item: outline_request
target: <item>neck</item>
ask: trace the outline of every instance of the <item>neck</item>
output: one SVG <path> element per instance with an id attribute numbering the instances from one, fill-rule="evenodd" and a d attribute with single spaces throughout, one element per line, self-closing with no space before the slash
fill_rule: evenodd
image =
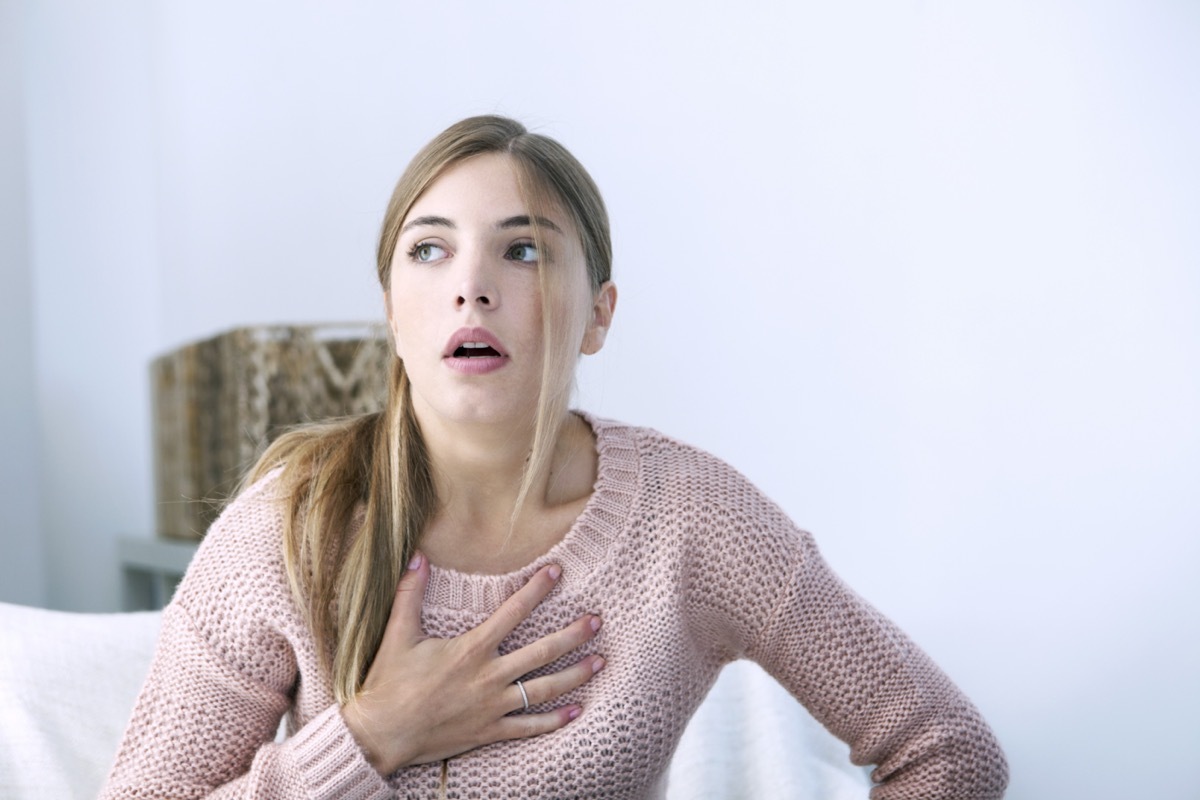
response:
<path id="1" fill-rule="evenodd" d="M 510 427 L 499 428 L 487 425 L 431 423 L 421 420 L 421 427 L 428 451 L 437 493 L 443 508 L 474 508 L 484 514 L 491 514 L 506 506 L 510 515 L 518 493 L 532 447 L 533 431 Z"/>
<path id="2" fill-rule="evenodd" d="M 418 418 L 429 455 L 435 485 L 442 509 L 459 518 L 509 519 L 515 506 L 532 452 L 535 425 L 532 419 L 526 425 L 450 422 L 431 414 L 421 414 L 418 408 Z M 570 458 L 571 443 L 579 441 L 577 427 L 586 429 L 586 424 L 565 411 L 552 430 L 550 445 L 551 457 L 536 474 L 529 476 L 529 489 L 523 504 L 537 508 L 553 502 L 556 482 L 554 476 Z"/>
<path id="3" fill-rule="evenodd" d="M 447 425 L 440 421 L 426 422 L 419 415 L 440 505 L 423 536 L 422 546 L 438 565 L 470 567 L 470 571 L 493 571 L 524 563 L 524 559 L 543 551 L 568 528 L 592 490 L 596 474 L 596 457 L 592 435 L 586 421 L 566 412 L 553 431 L 549 462 L 530 478 L 529 489 L 515 518 L 514 512 L 532 446 L 533 429 L 516 431 L 510 426 Z"/>

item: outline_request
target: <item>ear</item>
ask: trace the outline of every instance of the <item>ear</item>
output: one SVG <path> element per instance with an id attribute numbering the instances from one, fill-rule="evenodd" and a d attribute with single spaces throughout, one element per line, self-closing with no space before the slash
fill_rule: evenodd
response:
<path id="1" fill-rule="evenodd" d="M 598 352 L 603 346 L 614 315 L 617 298 L 617 290 L 614 282 L 608 281 L 603 284 L 595 294 L 588 324 L 585 330 L 581 346 L 581 353 L 585 355 L 592 355 Z"/>

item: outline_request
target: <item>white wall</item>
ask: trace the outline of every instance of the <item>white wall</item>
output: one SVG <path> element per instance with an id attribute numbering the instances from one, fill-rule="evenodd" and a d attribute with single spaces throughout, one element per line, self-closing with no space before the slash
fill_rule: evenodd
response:
<path id="1" fill-rule="evenodd" d="M 32 339 L 33 330 L 31 274 L 28 250 L 28 202 L 27 198 L 24 97 L 22 81 L 22 28 L 19 4 L 10 0 L 0 0 L 0 287 L 0 374 L 3 378 L 3 390 L 0 394 L 0 531 L 0 600 L 40 606 L 46 602 L 44 546 L 40 536 L 38 477 L 39 445 L 35 423 L 38 417 L 34 389 L 35 369 Z"/>
<path id="2" fill-rule="evenodd" d="M 153 124 L 154 33 L 150 3 L 98 4 L 60 2 L 25 4 L 27 131 L 32 299 L 38 419 L 28 421 L 39 432 L 42 525 L 51 605 L 72 609 L 116 609 L 118 600 L 115 537 L 148 531 L 153 512 L 149 465 L 149 399 L 145 365 L 160 347 L 159 271 L 172 269 L 156 252 L 156 134 Z"/>
<path id="3" fill-rule="evenodd" d="M 1010 797 L 1183 798 L 1194 790 L 1183 768 L 1200 748 L 1199 609 L 1200 439 L 1200 99 L 1200 11 L 1186 3 L 756 4 L 737 12 L 709 4 L 551 4 L 522 0 L 483 10 L 463 1 L 424 5 L 418 18 L 391 3 L 126 3 L 105 7 L 67 0 L 25 6 L 29 242 L 36 346 L 28 357 L 19 338 L 0 345 L 32 359 L 37 378 L 39 478 L 50 604 L 68 608 L 115 608 L 114 537 L 151 530 L 152 510 L 146 365 L 152 354 L 241 323 L 358 319 L 379 313 L 372 275 L 373 241 L 390 186 L 417 147 L 455 118 L 484 111 L 510 113 L 559 138 L 587 163 L 606 194 L 614 222 L 620 302 L 611 344 L 582 374 L 582 406 L 660 428 L 719 453 L 748 474 L 819 538 L 829 559 L 851 583 L 901 623 L 975 699 L 998 730 L 1015 768 Z"/>

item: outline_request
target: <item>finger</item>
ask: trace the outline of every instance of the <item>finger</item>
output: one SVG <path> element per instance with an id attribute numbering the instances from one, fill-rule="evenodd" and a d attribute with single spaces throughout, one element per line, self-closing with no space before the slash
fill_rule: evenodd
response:
<path id="1" fill-rule="evenodd" d="M 495 647 L 514 630 L 551 591 L 561 575 L 561 568 L 557 565 L 551 565 L 536 572 L 525 585 L 506 600 L 495 613 L 474 630 L 482 636 L 490 647 Z"/>
<path id="2" fill-rule="evenodd" d="M 531 707 L 552 701 L 585 684 L 605 667 L 605 660 L 596 654 L 583 659 L 575 665 L 555 673 L 522 682 Z M 518 686 L 514 683 L 509 694 L 516 701 L 512 704 L 514 711 L 524 711 L 524 700 Z"/>
<path id="3" fill-rule="evenodd" d="M 504 674 L 508 680 L 514 680 L 522 675 L 549 664 L 593 638 L 602 625 L 600 617 L 593 615 L 587 615 L 563 629 L 547 635 L 518 649 L 502 657 Z"/>
<path id="4" fill-rule="evenodd" d="M 428 561 L 420 552 L 415 552 L 404 574 L 398 584 L 387 627 L 395 635 L 410 639 L 419 638 L 423 635 L 421 628 L 421 611 L 425 592 L 429 577 L 429 568 Z"/>
<path id="5" fill-rule="evenodd" d="M 503 717 L 496 723 L 495 730 L 496 734 L 492 741 L 499 741 L 537 736 L 559 729 L 578 717 L 582 711 L 581 705 L 573 704 L 547 712 L 536 714 L 522 714 Z"/>

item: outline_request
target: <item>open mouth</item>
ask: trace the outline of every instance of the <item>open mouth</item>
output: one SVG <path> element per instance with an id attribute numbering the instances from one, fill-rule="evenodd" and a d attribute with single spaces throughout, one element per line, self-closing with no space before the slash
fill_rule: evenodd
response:
<path id="1" fill-rule="evenodd" d="M 488 344 L 479 342 L 465 342 L 454 350 L 452 354 L 454 358 L 466 358 L 499 357 L 500 353 Z"/>

